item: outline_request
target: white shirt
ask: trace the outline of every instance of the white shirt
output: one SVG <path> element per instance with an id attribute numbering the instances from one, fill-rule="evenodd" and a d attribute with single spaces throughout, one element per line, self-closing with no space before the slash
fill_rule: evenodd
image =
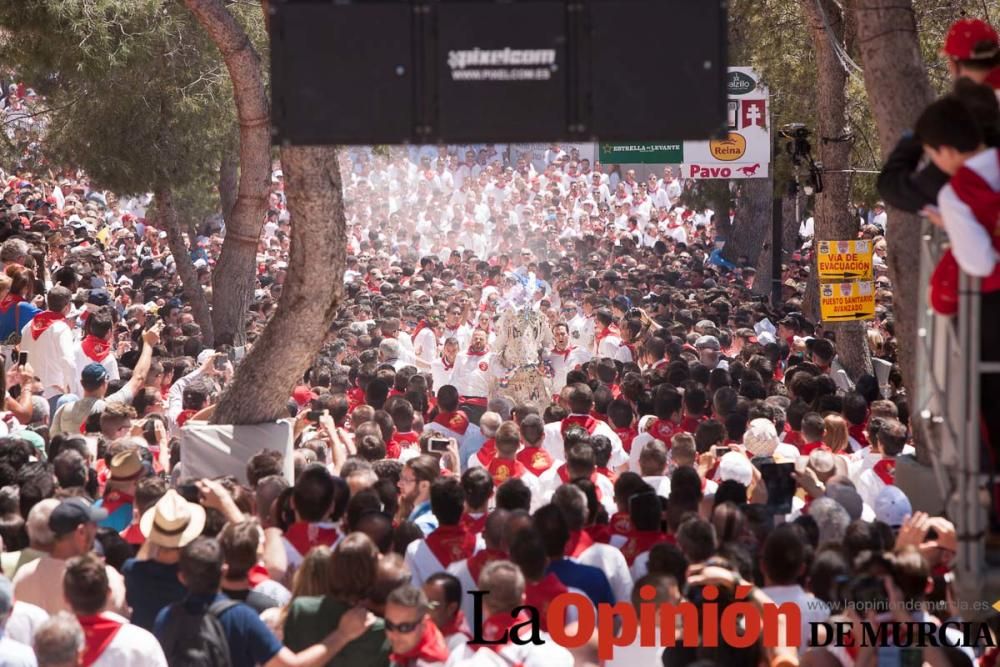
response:
<path id="1" fill-rule="evenodd" d="M 148 631 L 130 623 L 122 617 L 111 612 L 105 612 L 100 616 L 124 623 L 114 636 L 110 643 L 96 660 L 92 663 L 92 667 L 167 667 L 167 662 L 161 646 L 154 636 Z"/>
<path id="2" fill-rule="evenodd" d="M 595 334 L 594 317 L 588 317 L 581 313 L 568 321 L 570 335 L 576 345 L 588 351 L 592 351 Z"/>
<path id="3" fill-rule="evenodd" d="M 594 435 L 602 435 L 608 437 L 612 445 L 612 452 L 608 467 L 615 469 L 628 462 L 629 457 L 622 446 L 620 438 L 605 422 L 597 420 L 597 424 L 593 432 Z M 545 435 L 542 447 L 556 459 L 566 460 L 561 428 L 563 422 L 553 422 L 544 427 Z"/>
<path id="4" fill-rule="evenodd" d="M 72 390 L 76 385 L 78 377 L 75 352 L 76 348 L 71 327 L 63 320 L 53 322 L 36 340 L 31 333 L 32 322 L 27 324 L 21 330 L 20 351 L 28 353 L 30 363 L 44 387 L 43 397 L 48 398 L 58 396 Z"/>
<path id="5" fill-rule="evenodd" d="M 558 394 L 565 386 L 568 372 L 577 368 L 591 359 L 591 353 L 584 347 L 571 345 L 564 353 L 553 349 L 544 359 L 551 365 L 553 371 L 552 390 L 554 394 Z"/>
<path id="6" fill-rule="evenodd" d="M 437 340 L 432 329 L 425 327 L 415 338 L 413 342 L 415 360 L 418 367 L 423 368 L 431 367 L 437 356 Z M 435 382 L 435 387 L 439 386 Z"/>
<path id="7" fill-rule="evenodd" d="M 446 368 L 442 359 L 438 358 L 431 362 L 430 368 L 435 392 L 442 387 L 446 385 L 451 385 L 454 372 L 454 365 L 448 368 Z"/>
<path id="8" fill-rule="evenodd" d="M 595 543 L 582 552 L 579 556 L 572 559 L 577 562 L 599 568 L 605 573 L 617 601 L 626 602 L 630 601 L 633 587 L 633 579 L 626 560 L 620 549 L 614 547 L 608 544 Z"/>
<path id="9" fill-rule="evenodd" d="M 992 238 L 986 228 L 978 221 L 969 206 L 959 198 L 950 182 L 938 193 L 938 205 L 953 253 L 960 268 L 966 273 L 975 277 L 986 277 L 992 273 L 1000 257 L 994 247 Z M 967 160 L 964 165 L 982 177 L 994 192 L 1000 191 L 1000 166 L 998 162 L 996 148 L 983 152 Z"/>
<path id="10" fill-rule="evenodd" d="M 811 624 L 826 621 L 831 614 L 828 605 L 803 589 L 798 585 L 784 585 L 782 586 L 766 586 L 761 590 L 778 605 L 790 602 L 799 607 L 801 619 L 800 651 L 804 651 L 809 646 L 810 630 Z"/>
<path id="11" fill-rule="evenodd" d="M 49 617 L 48 613 L 40 607 L 23 601 L 17 600 L 3 630 L 10 638 L 29 646 L 33 644 L 34 635 L 37 630 Z"/>
<path id="12" fill-rule="evenodd" d="M 109 353 L 101 362 L 97 362 L 91 358 L 87 356 L 83 350 L 82 345 L 77 345 L 75 352 L 75 359 L 76 371 L 71 392 L 79 396 L 83 396 L 83 389 L 80 381 L 83 369 L 91 363 L 98 363 L 106 369 L 109 381 L 119 380 L 120 376 L 117 360 L 114 353 Z"/>
<path id="13" fill-rule="evenodd" d="M 602 357 L 607 357 L 613 359 L 617 359 L 619 353 L 622 346 L 622 342 L 621 338 L 612 334 L 608 334 L 600 340 L 597 349 L 597 356 Z"/>
<path id="14" fill-rule="evenodd" d="M 454 337 L 458 342 L 460 349 L 467 349 L 472 335 L 472 328 L 466 324 L 461 324 L 458 328 L 452 329 L 445 326 L 441 337 L 442 343 L 450 337 Z"/>
<path id="15" fill-rule="evenodd" d="M 494 355 L 490 352 L 480 355 L 474 355 L 463 353 L 457 355 L 451 383 L 456 387 L 460 396 L 467 397 L 487 397 L 490 393 L 490 368 Z"/>

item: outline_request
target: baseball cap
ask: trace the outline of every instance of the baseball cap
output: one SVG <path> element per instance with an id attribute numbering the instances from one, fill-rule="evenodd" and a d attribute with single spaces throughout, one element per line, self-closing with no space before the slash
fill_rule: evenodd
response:
<path id="1" fill-rule="evenodd" d="M 976 60 L 993 58 L 1000 50 L 1000 41 L 994 28 L 981 19 L 964 18 L 955 22 L 948 31 L 942 50 L 943 54 L 958 60 Z"/>
<path id="2" fill-rule="evenodd" d="M 718 339 L 714 336 L 709 335 L 705 335 L 698 338 L 695 343 L 695 348 L 699 350 L 704 349 L 708 349 L 716 351 L 720 351 L 721 347 Z"/>
<path id="3" fill-rule="evenodd" d="M 87 303 L 97 306 L 107 306 L 110 302 L 110 294 L 104 289 L 91 289 L 88 295 L 88 299 Z"/>
<path id="4" fill-rule="evenodd" d="M 874 508 L 876 519 L 885 523 L 894 528 L 899 528 L 907 517 L 912 514 L 912 506 L 906 495 L 897 487 L 892 484 L 882 489 L 875 499 Z"/>
<path id="5" fill-rule="evenodd" d="M 96 363 L 91 363 L 83 368 L 81 375 L 82 383 L 87 386 L 94 387 L 104 382 L 108 378 L 108 373 L 106 369 L 102 364 Z"/>
<path id="6" fill-rule="evenodd" d="M 49 528 L 56 538 L 69 534 L 81 525 L 92 522 L 97 523 L 107 518 L 108 512 L 102 508 L 95 508 L 81 498 L 72 497 L 61 501 L 59 505 L 54 508 L 49 518 Z"/>
<path id="7" fill-rule="evenodd" d="M 752 465 L 746 455 L 741 452 L 737 452 L 733 451 L 726 454 L 720 459 L 718 470 L 719 481 L 734 480 L 748 487 L 753 477 L 753 470 Z"/>
<path id="8" fill-rule="evenodd" d="M 117 481 L 129 481 L 137 479 L 145 473 L 145 469 L 137 452 L 133 450 L 121 451 L 113 457 L 110 468 L 111 472 L 111 479 Z"/>
<path id="9" fill-rule="evenodd" d="M 849 479 L 843 478 L 838 476 L 827 481 L 826 486 L 825 496 L 831 498 L 839 503 L 847 511 L 852 521 L 861 518 L 863 511 L 863 500 Z"/>
<path id="10" fill-rule="evenodd" d="M 292 397 L 299 406 L 304 406 L 319 397 L 318 395 L 305 385 L 299 385 L 293 390 Z"/>

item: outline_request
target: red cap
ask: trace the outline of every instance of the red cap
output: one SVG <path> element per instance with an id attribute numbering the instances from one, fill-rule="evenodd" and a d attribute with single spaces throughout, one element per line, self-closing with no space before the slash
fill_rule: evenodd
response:
<path id="1" fill-rule="evenodd" d="M 301 407 L 303 407 L 318 397 L 307 385 L 300 385 L 294 388 L 292 396 L 296 403 Z"/>
<path id="2" fill-rule="evenodd" d="M 988 59 L 994 57 L 1000 50 L 1000 40 L 994 28 L 984 21 L 979 19 L 964 18 L 955 22 L 948 31 L 942 51 L 946 55 L 952 58 L 960 60 Z"/>

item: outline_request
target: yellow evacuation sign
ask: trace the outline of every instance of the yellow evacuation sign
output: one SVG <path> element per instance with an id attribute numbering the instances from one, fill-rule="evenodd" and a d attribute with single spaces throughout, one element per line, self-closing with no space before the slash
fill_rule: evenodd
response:
<path id="1" fill-rule="evenodd" d="M 873 279 L 872 257 L 873 247 L 871 240 L 845 240 L 843 241 L 819 241 L 817 248 L 818 274 L 820 282 L 837 281 L 841 282 L 855 280 L 869 281 Z"/>
<path id="2" fill-rule="evenodd" d="M 821 317 L 823 321 L 828 322 L 863 320 L 869 320 L 874 318 L 875 308 L 875 299 L 873 283 L 869 281 L 858 282 L 824 283 L 819 286 L 821 306 Z"/>

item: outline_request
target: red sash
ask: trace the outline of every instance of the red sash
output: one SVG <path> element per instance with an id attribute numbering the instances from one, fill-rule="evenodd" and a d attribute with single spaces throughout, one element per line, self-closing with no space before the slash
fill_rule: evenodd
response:
<path id="1" fill-rule="evenodd" d="M 630 454 L 633 441 L 638 433 L 636 428 L 631 427 L 620 429 L 613 429 L 615 433 L 619 438 L 625 451 Z"/>
<path id="2" fill-rule="evenodd" d="M 887 485 L 894 485 L 895 467 L 896 463 L 895 459 L 889 459 L 883 458 L 874 464 L 872 471 Z"/>
<path id="3" fill-rule="evenodd" d="M 531 618 L 523 611 L 516 617 L 512 617 L 511 613 L 499 613 L 489 617 L 483 624 L 480 636 L 487 641 L 497 641 L 504 637 L 514 625 L 528 622 Z M 490 644 L 477 644 L 470 641 L 469 646 L 487 648 L 497 653 L 510 643 L 509 634 L 507 644 L 492 643 Z"/>
<path id="4" fill-rule="evenodd" d="M 553 574 L 549 573 L 540 581 L 536 583 L 526 583 L 525 590 L 525 605 L 532 606 L 539 609 L 541 629 L 547 632 L 547 610 L 550 603 L 557 596 L 568 592 L 570 590 Z"/>
<path id="5" fill-rule="evenodd" d="M 92 335 L 87 335 L 81 343 L 82 350 L 88 358 L 98 363 L 102 363 L 111 351 L 111 346 L 107 341 Z"/>
<path id="6" fill-rule="evenodd" d="M 135 501 L 133 497 L 119 491 L 110 491 L 105 494 L 102 503 L 102 508 L 106 510 L 109 515 L 124 505 L 132 504 Z"/>
<path id="7" fill-rule="evenodd" d="M 571 531 L 570 538 L 565 547 L 564 554 L 566 557 L 577 558 L 591 546 L 595 543 L 593 537 L 585 531 Z"/>
<path id="8" fill-rule="evenodd" d="M 663 442 L 669 450 L 671 444 L 671 439 L 680 427 L 669 419 L 656 419 L 651 425 L 648 431 L 654 438 Z"/>
<path id="9" fill-rule="evenodd" d="M 463 611 L 459 609 L 451 620 L 444 626 L 439 629 L 446 640 L 450 636 L 457 634 L 463 634 L 467 639 L 471 639 L 473 635 L 469 627 Z"/>
<path id="10" fill-rule="evenodd" d="M 79 616 L 77 618 L 85 634 L 85 651 L 83 659 L 83 667 L 88 667 L 97 661 L 113 640 L 117 633 L 124 624 L 101 615 Z"/>
<path id="11" fill-rule="evenodd" d="M 454 526 L 440 526 L 428 535 L 425 539 L 426 544 L 444 568 L 454 562 L 469 558 L 475 549 L 476 537 L 459 524 Z"/>
<path id="12" fill-rule="evenodd" d="M 853 425 L 853 424 L 848 427 L 849 436 L 859 443 L 860 447 L 866 447 L 870 445 L 867 436 L 865 424 Z"/>
<path id="13" fill-rule="evenodd" d="M 464 435 L 469 426 L 469 421 L 467 416 L 461 411 L 448 412 L 440 411 L 434 419 L 433 422 L 445 427 L 461 435 Z"/>
<path id="14" fill-rule="evenodd" d="M 586 429 L 588 433 L 592 435 L 599 422 L 590 415 L 572 415 L 562 420 L 560 431 L 564 437 L 569 428 L 575 425 Z"/>
<path id="15" fill-rule="evenodd" d="M 520 478 L 526 470 L 522 463 L 516 459 L 515 460 L 495 458 L 487 468 L 493 478 L 495 486 L 499 486 L 512 477 Z"/>
<path id="16" fill-rule="evenodd" d="M 478 459 L 484 467 L 488 467 L 496 457 L 496 447 L 495 438 L 490 438 L 485 440 L 482 446 L 476 454 Z"/>
<path id="17" fill-rule="evenodd" d="M 617 512 L 611 516 L 609 523 L 610 530 L 612 534 L 627 536 L 631 534 L 633 529 L 631 520 L 629 514 L 626 512 Z"/>
<path id="18" fill-rule="evenodd" d="M 449 650 L 441 632 L 433 622 L 428 614 L 424 618 L 422 634 L 418 643 L 415 647 L 405 654 L 390 653 L 390 662 L 397 667 L 414 667 L 420 661 L 431 663 L 448 661 Z"/>
<path id="19" fill-rule="evenodd" d="M 30 326 L 30 332 L 34 340 L 37 340 L 54 322 L 66 320 L 61 313 L 50 311 L 45 311 L 36 315 L 32 320 Z"/>
<path id="20" fill-rule="evenodd" d="M 629 533 L 626 543 L 620 548 L 630 568 L 638 556 L 643 553 L 650 550 L 654 546 L 662 542 L 671 541 L 671 537 L 658 530 L 652 531 L 644 531 L 634 530 Z"/>
<path id="21" fill-rule="evenodd" d="M 488 514 L 484 512 L 480 517 L 474 518 L 470 513 L 463 513 L 460 521 L 462 526 L 469 532 L 475 535 L 477 535 L 483 532 L 485 528 L 485 524 L 488 517 Z"/>
<path id="22" fill-rule="evenodd" d="M 477 583 L 483 568 L 491 562 L 499 560 L 504 560 L 508 558 L 508 554 L 501 550 L 487 548 L 478 552 L 468 559 L 466 563 L 473 581 Z"/>
<path id="23" fill-rule="evenodd" d="M 547 470 L 553 465 L 553 458 L 547 451 L 539 447 L 525 447 L 516 455 L 516 459 L 535 475 L 539 476 Z"/>
<path id="24" fill-rule="evenodd" d="M 315 546 L 323 545 L 332 547 L 340 536 L 336 528 L 323 528 L 317 524 L 301 521 L 296 521 L 284 532 L 284 537 L 296 550 L 300 555 L 304 556 Z"/>
<path id="25" fill-rule="evenodd" d="M 20 295 L 8 293 L 0 301 L 0 313 L 6 313 L 12 306 L 25 301 Z"/>

